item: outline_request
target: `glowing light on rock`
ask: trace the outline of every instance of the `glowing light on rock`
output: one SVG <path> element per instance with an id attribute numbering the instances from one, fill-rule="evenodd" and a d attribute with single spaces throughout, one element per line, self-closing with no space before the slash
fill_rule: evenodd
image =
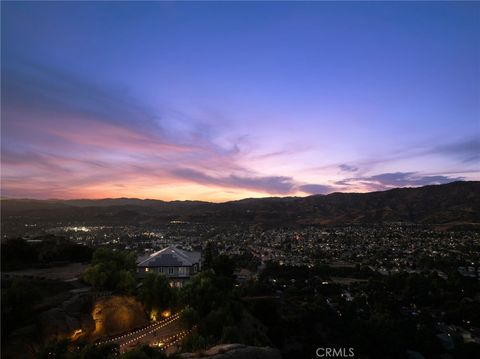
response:
<path id="1" fill-rule="evenodd" d="M 152 309 L 150 313 L 150 320 L 155 321 L 157 321 L 158 315 L 158 311 L 156 309 Z"/>
<path id="2" fill-rule="evenodd" d="M 76 340 L 82 335 L 83 331 L 82 329 L 76 329 L 76 331 L 75 329 L 70 337 L 71 341 Z"/>

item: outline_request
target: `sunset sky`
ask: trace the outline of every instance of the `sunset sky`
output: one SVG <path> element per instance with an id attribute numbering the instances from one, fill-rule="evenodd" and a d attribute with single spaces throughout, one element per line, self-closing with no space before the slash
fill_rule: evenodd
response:
<path id="1" fill-rule="evenodd" d="M 158 2 L 46 3 L 2 2 L 1 126 L 2 196 L 32 198 L 83 198 L 132 197 L 171 200 L 191 199 L 217 201 L 254 197 L 323 194 L 338 191 L 361 192 L 400 187 L 480 179 L 480 3 L 469 2 L 373 3 L 272 2 L 218 3 Z"/>

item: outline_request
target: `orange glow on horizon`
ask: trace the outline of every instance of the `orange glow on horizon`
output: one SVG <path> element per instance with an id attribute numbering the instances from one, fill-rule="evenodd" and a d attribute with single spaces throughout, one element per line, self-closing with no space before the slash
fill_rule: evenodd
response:
<path id="1" fill-rule="evenodd" d="M 133 184 L 125 186 L 121 188 L 113 186 L 109 184 L 91 186 L 80 189 L 71 189 L 61 194 L 44 196 L 46 192 L 43 193 L 43 199 L 62 199 L 66 200 L 75 199 L 94 199 L 117 198 L 129 198 L 148 199 L 168 201 L 174 201 L 178 200 L 182 201 L 193 200 L 204 201 L 218 203 L 249 198 L 281 197 L 288 196 L 305 196 L 304 192 L 298 192 L 291 194 L 272 194 L 256 191 L 242 189 L 224 188 L 213 188 L 196 184 L 161 185 L 145 187 Z M 29 196 L 24 196 L 26 197 L 33 198 Z"/>

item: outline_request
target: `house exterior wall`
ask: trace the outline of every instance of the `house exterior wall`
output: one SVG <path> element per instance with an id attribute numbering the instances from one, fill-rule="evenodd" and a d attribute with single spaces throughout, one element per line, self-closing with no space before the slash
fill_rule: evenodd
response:
<path id="1" fill-rule="evenodd" d="M 172 267 L 137 267 L 137 273 L 139 277 L 144 277 L 149 273 L 153 273 L 164 274 L 168 278 L 188 278 L 193 275 L 199 272 L 199 266 L 196 264 L 192 266 Z"/>

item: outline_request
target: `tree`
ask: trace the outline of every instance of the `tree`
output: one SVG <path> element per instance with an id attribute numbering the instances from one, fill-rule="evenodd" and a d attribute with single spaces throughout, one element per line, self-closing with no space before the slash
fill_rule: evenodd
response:
<path id="1" fill-rule="evenodd" d="M 183 311 L 181 315 L 181 322 L 184 328 L 189 329 L 198 324 L 200 320 L 199 317 L 198 312 L 194 309 L 190 307 L 186 307 Z"/>
<path id="2" fill-rule="evenodd" d="M 215 278 L 216 284 L 220 289 L 225 290 L 230 290 L 233 286 L 235 279 L 234 275 L 235 265 L 232 259 L 225 255 L 219 255 L 214 257 L 212 261 L 212 268 L 215 274 Z"/>
<path id="3" fill-rule="evenodd" d="M 80 354 L 80 359 L 107 359 L 113 358 L 118 356 L 119 352 L 119 348 L 118 344 L 114 343 L 109 343 L 100 345 L 90 344 L 84 347 Z"/>
<path id="4" fill-rule="evenodd" d="M 145 306 L 148 311 L 153 310 L 162 311 L 176 306 L 177 302 L 177 296 L 176 289 L 171 287 L 168 280 L 165 275 L 161 274 L 149 273 L 145 278 L 139 291 L 139 298 Z"/>
<path id="5" fill-rule="evenodd" d="M 214 251 L 213 245 L 211 241 L 208 241 L 205 248 L 205 252 L 204 256 L 203 267 L 204 269 L 208 269 L 212 268 L 213 263 Z"/>
<path id="6" fill-rule="evenodd" d="M 1 323 L 2 329 L 2 341 L 4 341 L 12 331 L 31 321 L 33 314 L 33 305 L 41 299 L 41 294 L 36 285 L 32 284 L 32 280 L 21 277 L 13 279 L 9 287 L 2 288 L 1 295 L 1 314 L 2 319 Z M 2 286 L 5 285 L 5 281 L 2 281 Z"/>
<path id="7" fill-rule="evenodd" d="M 89 344 L 85 345 L 85 343 L 81 344 L 77 343 L 73 344 L 69 339 L 62 339 L 62 340 L 51 342 L 41 349 L 37 355 L 37 359 L 111 359 L 119 357 L 119 346 L 115 343 L 110 343 L 98 345 L 94 344 Z"/>
<path id="8" fill-rule="evenodd" d="M 226 294 L 215 285 L 214 274 L 211 272 L 201 272 L 190 279 L 182 289 L 180 295 L 182 304 L 191 307 L 197 311 L 202 318 L 215 308 L 225 301 Z"/>
<path id="9" fill-rule="evenodd" d="M 22 239 L 10 239 L 1 244 L 1 261 L 2 271 L 14 270 L 24 268 L 29 268 L 40 265 L 45 266 L 54 265 L 60 262 L 82 262 L 89 261 L 92 256 L 92 248 L 83 245 L 75 243 L 65 238 L 48 235 L 48 236 L 37 237 L 40 243 L 29 243 Z"/>
<path id="10" fill-rule="evenodd" d="M 159 349 L 152 348 L 146 345 L 141 347 L 125 353 L 119 358 L 124 359 L 165 359 L 168 357 L 167 356 L 164 352 Z"/>
<path id="11" fill-rule="evenodd" d="M 225 327 L 224 327 L 222 332 L 222 336 L 220 340 L 223 343 L 237 343 L 241 341 L 241 334 L 237 326 L 227 326 Z"/>
<path id="12" fill-rule="evenodd" d="M 132 294 L 136 285 L 135 277 L 133 273 L 130 271 L 126 270 L 122 270 L 118 272 L 118 280 L 117 289 L 125 293 Z"/>
<path id="13" fill-rule="evenodd" d="M 37 262 L 37 254 L 34 247 L 22 239 L 11 239 L 1 243 L 1 267 L 2 271 L 14 270 L 26 267 L 31 266 Z"/>
<path id="14" fill-rule="evenodd" d="M 95 288 L 103 290 L 117 290 L 126 293 L 132 293 L 135 288 L 135 281 L 134 274 L 136 267 L 136 256 L 133 252 L 121 251 L 118 252 L 103 248 L 99 248 L 94 252 L 91 264 L 87 269 L 84 275 L 84 280 Z"/>
<path id="15" fill-rule="evenodd" d="M 199 335 L 197 331 L 194 331 L 184 339 L 183 344 L 183 348 L 187 351 L 196 351 L 206 349 L 207 345 L 207 341 L 206 340 L 203 336 Z"/>
<path id="16" fill-rule="evenodd" d="M 48 343 L 43 349 L 39 351 L 37 355 L 37 359 L 48 359 L 52 358 L 61 359 L 68 359 L 68 346 L 70 342 L 67 338 L 62 340 Z"/>

